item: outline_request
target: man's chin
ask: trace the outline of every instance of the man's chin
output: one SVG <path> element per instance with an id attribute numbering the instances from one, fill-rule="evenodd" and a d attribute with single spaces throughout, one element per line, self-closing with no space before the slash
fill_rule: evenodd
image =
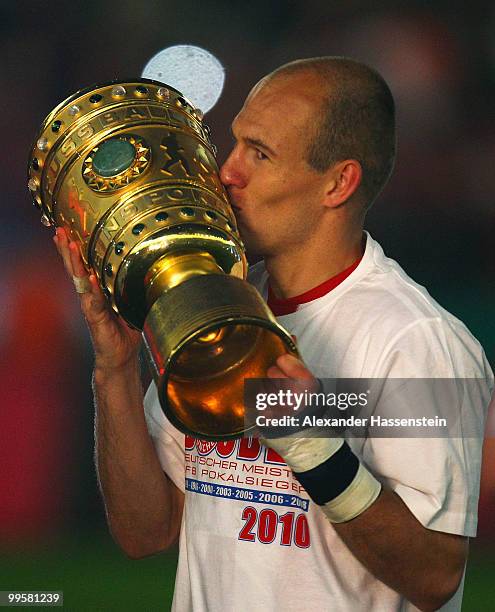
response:
<path id="1" fill-rule="evenodd" d="M 240 232 L 243 243 L 248 256 L 251 260 L 252 257 L 263 257 L 265 253 L 265 248 L 264 250 L 262 246 L 253 236 L 246 235 Z"/>
<path id="2" fill-rule="evenodd" d="M 253 256 L 260 257 L 264 257 L 266 254 L 266 245 L 264 246 L 259 236 L 256 235 L 256 232 L 250 231 L 250 229 L 244 224 L 242 219 L 238 218 L 238 230 L 242 240 L 247 253 L 250 258 Z"/>

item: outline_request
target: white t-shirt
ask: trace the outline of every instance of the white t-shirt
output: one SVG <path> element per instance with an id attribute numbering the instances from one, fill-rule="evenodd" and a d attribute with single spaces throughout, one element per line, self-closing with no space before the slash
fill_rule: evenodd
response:
<path id="1" fill-rule="evenodd" d="M 178 432 L 164 417 L 153 383 L 144 400 L 149 430 L 164 470 L 185 495 L 185 501 L 173 609 L 179 611 L 241 612 L 291 610 L 353 611 L 411 611 L 417 608 L 373 576 L 352 555 L 318 507 L 311 500 L 279 456 L 250 439 L 219 443 L 194 440 Z M 476 530 L 482 434 L 493 376 L 480 345 L 461 322 L 438 305 L 423 288 L 411 280 L 396 262 L 386 257 L 378 243 L 368 235 L 365 253 L 358 267 L 339 285 L 324 296 L 299 306 L 297 311 L 277 318 L 297 339 L 299 350 L 309 369 L 320 378 L 477 378 L 482 379 L 468 402 L 479 438 L 372 438 L 347 440 L 360 459 L 381 482 L 398 494 L 425 528 L 474 537 Z M 252 268 L 249 279 L 267 299 L 267 275 L 262 262 Z M 461 610 L 462 584 L 455 596 L 443 609 Z"/>

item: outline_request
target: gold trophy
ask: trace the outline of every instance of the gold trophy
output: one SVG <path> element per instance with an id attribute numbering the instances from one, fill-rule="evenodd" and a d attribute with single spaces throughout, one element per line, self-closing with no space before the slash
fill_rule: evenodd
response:
<path id="1" fill-rule="evenodd" d="M 225 189 L 220 181 L 209 129 L 202 121 L 202 113 L 174 88 L 151 80 L 141 80 L 113 82 L 81 90 L 57 106 L 46 118 L 33 146 L 29 166 L 29 189 L 46 225 L 63 227 L 80 246 L 84 262 L 94 271 L 113 310 L 132 327 L 141 330 L 162 407 L 169 420 L 182 432 L 205 439 L 218 440 L 241 437 L 255 425 L 246 416 L 244 404 L 244 378 L 262 378 L 279 355 L 297 350 L 291 337 L 277 322 L 257 291 L 246 282 L 247 260 Z"/>

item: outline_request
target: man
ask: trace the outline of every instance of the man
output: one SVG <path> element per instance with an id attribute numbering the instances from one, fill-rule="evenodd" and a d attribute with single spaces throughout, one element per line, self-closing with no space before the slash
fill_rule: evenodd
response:
<path id="1" fill-rule="evenodd" d="M 269 449 L 252 440 L 208 444 L 186 438 L 170 426 L 159 407 L 153 384 L 148 393 L 143 414 L 137 357 L 139 336 L 112 316 L 92 275 L 91 290 L 80 298 L 95 346 L 96 451 L 98 472 L 111 531 L 126 553 L 135 559 L 167 548 L 180 533 L 180 554 L 174 602 L 175 610 L 434 610 L 447 603 L 448 609 L 460 609 L 468 537 L 475 534 L 481 444 L 475 439 L 302 439 L 292 436 L 265 442 Z M 390 176 L 395 152 L 393 97 L 381 77 L 364 65 L 342 58 L 318 58 L 284 65 L 255 86 L 232 125 L 235 147 L 221 170 L 247 248 L 265 259 L 251 271 L 250 281 L 264 294 L 282 324 L 295 335 L 305 363 L 289 355 L 281 356 L 266 374 L 271 377 L 313 380 L 315 376 L 334 378 L 480 378 L 479 397 L 471 399 L 477 423 L 482 426 L 492 375 L 480 346 L 461 323 L 438 306 L 424 289 L 415 284 L 363 229 L 364 215 Z M 87 277 L 77 249 L 59 229 L 55 240 L 69 273 L 79 279 Z"/>

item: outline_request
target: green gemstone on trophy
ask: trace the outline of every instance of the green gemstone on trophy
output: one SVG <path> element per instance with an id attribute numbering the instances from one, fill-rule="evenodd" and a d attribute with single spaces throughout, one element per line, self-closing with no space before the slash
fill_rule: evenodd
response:
<path id="1" fill-rule="evenodd" d="M 115 176 L 128 169 L 132 164 L 134 160 L 136 151 L 133 145 L 129 142 L 125 140 L 114 138 L 104 142 L 98 147 L 98 151 L 93 155 L 93 170 L 99 175 L 103 177 L 110 177 Z"/>

